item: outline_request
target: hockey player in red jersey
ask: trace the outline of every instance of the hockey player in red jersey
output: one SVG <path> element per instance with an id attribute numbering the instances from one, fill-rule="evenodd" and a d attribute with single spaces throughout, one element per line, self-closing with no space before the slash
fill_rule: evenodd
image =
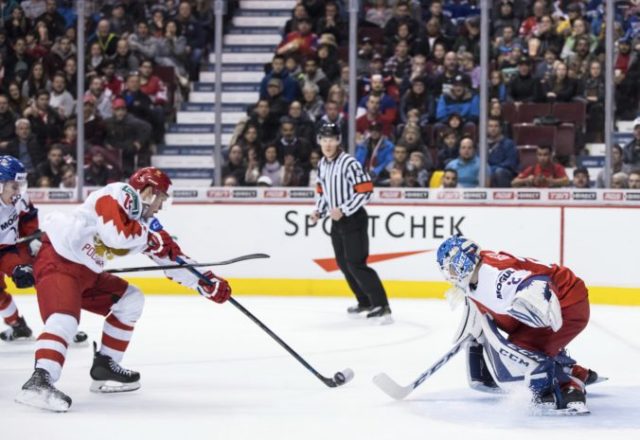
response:
<path id="1" fill-rule="evenodd" d="M 437 260 L 443 275 L 456 286 L 448 293 L 454 297 L 465 298 L 467 311 L 457 338 L 470 337 L 467 348 L 469 381 L 472 387 L 484 391 L 498 390 L 512 382 L 525 380 L 532 391 L 537 408 L 565 413 L 587 413 L 585 385 L 597 382 L 597 373 L 580 366 L 566 354 L 565 348 L 587 325 L 589 318 L 588 292 L 584 282 L 569 269 L 555 264 L 547 265 L 528 258 L 519 258 L 504 252 L 481 251 L 476 243 L 463 237 L 455 236 L 444 241 L 438 249 Z M 508 334 L 506 339 L 500 331 Z"/>
<path id="2" fill-rule="evenodd" d="M 35 370 L 16 398 L 17 402 L 53 411 L 67 411 L 71 404 L 71 398 L 53 386 L 59 378 L 65 361 L 67 347 L 77 328 L 81 309 L 106 316 L 100 349 L 95 351 L 90 374 L 92 379 L 91 392 L 112 392 L 131 391 L 139 388 L 140 374 L 120 365 L 143 307 L 144 298 L 140 290 L 118 277 L 102 271 L 106 259 L 129 254 L 144 253 L 160 265 L 170 263 L 178 257 L 190 261 L 167 232 L 161 228 L 154 216 L 168 199 L 171 182 L 164 172 L 152 167 L 137 170 L 127 183 L 113 183 L 90 194 L 86 201 L 71 213 L 53 213 L 43 221 L 42 228 L 45 232 L 34 266 L 39 307 L 45 326 L 37 341 L 35 357 Z M 227 281 L 208 272 L 204 274 L 211 282 L 205 283 L 187 270 L 173 270 L 166 273 L 169 278 L 195 290 L 214 302 L 223 303 L 231 296 L 231 289 Z"/>
<path id="3" fill-rule="evenodd" d="M 9 327 L 0 333 L 0 340 L 9 341 L 31 338 L 32 332 L 25 320 L 19 313 L 18 309 L 12 297 L 6 290 L 4 275 L 11 277 L 16 287 L 21 288 L 33 287 L 34 283 L 31 252 L 36 252 L 39 242 L 16 244 L 18 238 L 30 235 L 38 230 L 38 222 L 37 211 L 26 195 L 27 174 L 23 165 L 19 160 L 11 156 L 0 156 L 0 316 Z"/>

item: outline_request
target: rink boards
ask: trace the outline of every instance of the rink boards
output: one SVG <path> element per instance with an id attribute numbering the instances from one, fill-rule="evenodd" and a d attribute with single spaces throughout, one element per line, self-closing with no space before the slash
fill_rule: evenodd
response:
<path id="1" fill-rule="evenodd" d="M 640 223 L 640 210 L 636 205 L 624 204 L 560 205 L 524 202 L 510 203 L 475 203 L 443 200 L 421 201 L 388 200 L 378 193 L 375 201 L 368 206 L 371 264 L 378 271 L 391 297 L 441 298 L 448 285 L 442 281 L 435 259 L 435 250 L 441 241 L 451 234 L 460 233 L 477 241 L 483 249 L 510 251 L 516 255 L 536 258 L 541 261 L 563 263 L 572 269 L 589 284 L 592 303 L 640 305 L 640 276 L 637 253 L 640 236 L 634 231 Z M 186 253 L 201 262 L 225 260 L 240 255 L 261 252 L 271 255 L 271 259 L 248 261 L 218 268 L 215 272 L 231 280 L 235 294 L 322 296 L 350 295 L 335 262 L 329 236 L 331 220 L 326 219 L 315 227 L 307 219 L 314 206 L 309 200 L 276 199 L 244 200 L 217 200 L 213 202 L 180 202 L 177 196 L 174 204 L 160 213 L 159 218 L 166 229 L 173 235 Z M 126 277 L 147 293 L 192 293 L 165 278 L 161 272 L 145 272 Z M 108 267 L 144 266 L 153 264 L 148 258 L 139 255 L 110 261 Z M 39 203 L 41 218 L 51 211 L 75 209 L 72 203 Z"/>

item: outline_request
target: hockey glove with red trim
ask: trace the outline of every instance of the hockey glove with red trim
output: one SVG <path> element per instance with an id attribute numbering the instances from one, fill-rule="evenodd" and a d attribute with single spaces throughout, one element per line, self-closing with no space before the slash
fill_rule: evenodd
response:
<path id="1" fill-rule="evenodd" d="M 143 252 L 158 258 L 169 258 L 171 261 L 175 261 L 178 256 L 183 253 L 177 243 L 173 239 L 165 230 L 155 231 L 149 230 L 148 236 L 147 249 Z"/>
<path id="2" fill-rule="evenodd" d="M 230 285 L 225 279 L 215 276 L 210 270 L 202 274 L 212 283 L 208 283 L 203 280 L 200 280 L 197 287 L 199 293 L 208 299 L 220 304 L 225 302 L 230 298 L 232 291 Z"/>

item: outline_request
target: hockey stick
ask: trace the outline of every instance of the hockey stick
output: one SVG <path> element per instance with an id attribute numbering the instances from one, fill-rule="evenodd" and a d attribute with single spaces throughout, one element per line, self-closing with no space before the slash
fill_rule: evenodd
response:
<path id="1" fill-rule="evenodd" d="M 343 370 L 336 373 L 332 378 L 324 377 L 277 335 L 236 300 L 232 296 L 227 300 L 256 324 L 281 346 L 308 370 L 329 387 L 338 387 L 350 381 L 354 375 L 353 371 L 349 368 Z M 212 282 L 192 266 L 187 263 L 179 257 L 175 260 L 196 276 L 206 283 L 212 284 Z"/>
<path id="2" fill-rule="evenodd" d="M 255 254 L 249 254 L 222 261 L 209 263 L 198 263 L 179 265 L 149 266 L 114 269 L 108 270 L 105 272 L 114 273 L 139 272 L 145 271 L 168 270 L 201 267 L 216 266 L 227 265 L 242 261 L 253 259 L 270 258 L 269 254 L 257 253 Z"/>
<path id="3" fill-rule="evenodd" d="M 42 236 L 43 232 L 39 230 L 34 233 L 30 235 L 17 239 L 15 244 L 18 244 L 27 242 L 38 239 Z"/>
<path id="4" fill-rule="evenodd" d="M 383 373 L 376 375 L 373 379 L 374 384 L 378 386 L 381 390 L 391 397 L 397 400 L 402 400 L 412 392 L 416 388 L 437 371 L 459 352 L 462 347 L 472 338 L 472 335 L 468 335 L 461 339 L 443 356 L 427 370 L 423 373 L 412 383 L 404 387 L 398 384 L 390 378 L 387 374 Z"/>

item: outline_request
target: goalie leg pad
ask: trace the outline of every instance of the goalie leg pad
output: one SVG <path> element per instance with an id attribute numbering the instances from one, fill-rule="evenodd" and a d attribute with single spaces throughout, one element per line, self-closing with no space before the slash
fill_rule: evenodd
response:
<path id="1" fill-rule="evenodd" d="M 499 393 L 503 392 L 493 378 L 484 358 L 484 349 L 482 345 L 475 340 L 471 340 L 467 345 L 466 349 L 467 361 L 467 376 L 469 385 L 472 389 L 483 392 L 494 393 Z"/>

